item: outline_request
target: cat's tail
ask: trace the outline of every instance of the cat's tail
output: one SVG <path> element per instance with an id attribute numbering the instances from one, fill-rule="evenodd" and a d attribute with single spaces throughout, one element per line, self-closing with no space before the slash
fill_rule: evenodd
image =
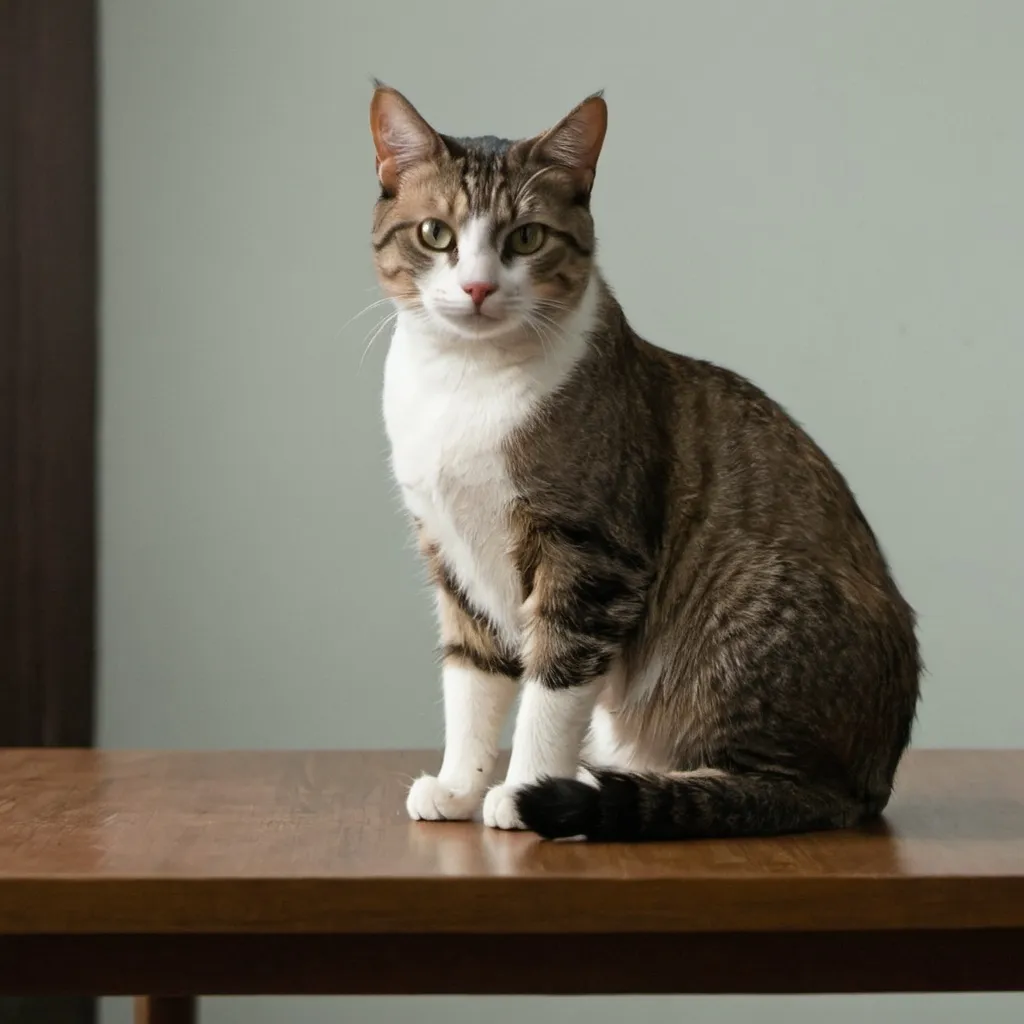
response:
<path id="1" fill-rule="evenodd" d="M 524 826 L 548 839 L 582 836 L 596 841 L 642 841 L 763 836 L 846 827 L 881 812 L 884 799 L 872 806 L 829 788 L 787 777 L 756 773 L 729 773 L 711 769 L 655 775 L 592 769 L 593 784 L 576 779 L 548 778 L 526 787 L 517 796 L 517 807 Z"/>

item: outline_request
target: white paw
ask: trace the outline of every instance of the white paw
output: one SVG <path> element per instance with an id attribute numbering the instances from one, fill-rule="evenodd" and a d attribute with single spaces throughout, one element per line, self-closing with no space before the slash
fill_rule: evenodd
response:
<path id="1" fill-rule="evenodd" d="M 410 788 L 406 803 L 407 812 L 412 820 L 466 820 L 472 818 L 480 804 L 481 794 L 478 789 L 468 789 L 456 786 L 432 776 L 424 775 L 417 779 Z"/>
<path id="2" fill-rule="evenodd" d="M 519 788 L 506 784 L 501 784 L 493 787 L 487 792 L 483 805 L 483 818 L 484 824 L 490 827 L 508 830 L 522 829 L 524 827 L 519 817 L 516 807 L 516 795 Z"/>

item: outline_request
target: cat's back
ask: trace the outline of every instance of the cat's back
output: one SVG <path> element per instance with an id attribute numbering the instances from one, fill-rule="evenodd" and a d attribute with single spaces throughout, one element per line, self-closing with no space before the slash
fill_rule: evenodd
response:
<path id="1" fill-rule="evenodd" d="M 848 506 L 854 497 L 837 466 L 787 408 L 744 375 L 711 361 L 669 351 L 634 335 L 631 341 L 632 353 L 644 368 L 644 380 L 662 419 L 663 435 L 682 461 L 700 460 L 706 485 L 716 484 L 722 494 L 742 491 L 747 500 L 754 498 L 785 504 L 788 495 L 805 503 L 813 497 Z"/>
<path id="2" fill-rule="evenodd" d="M 857 603 L 906 620 L 910 613 L 892 579 L 885 555 L 844 474 L 795 417 L 780 403 L 743 375 L 709 361 L 676 354 L 633 336 L 634 353 L 644 367 L 643 377 L 662 418 L 663 436 L 672 453 L 662 461 L 668 468 L 667 500 L 678 514 L 669 518 L 670 529 L 692 530 L 703 551 L 726 557 L 731 551 L 737 559 L 805 567 L 811 575 L 829 577 Z"/>

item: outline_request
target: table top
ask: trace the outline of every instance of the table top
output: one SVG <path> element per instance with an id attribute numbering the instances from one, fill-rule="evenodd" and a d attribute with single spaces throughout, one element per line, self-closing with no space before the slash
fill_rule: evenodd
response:
<path id="1" fill-rule="evenodd" d="M 4 750 L 0 752 L 0 934 L 342 933 L 797 932 L 1024 927 L 1024 751 L 912 751 L 901 767 L 894 798 L 882 821 L 854 830 L 768 839 L 613 845 L 542 841 L 530 834 L 496 832 L 475 823 L 412 823 L 403 810 L 405 787 L 421 771 L 436 768 L 438 755 L 422 752 L 105 752 L 70 750 Z"/>

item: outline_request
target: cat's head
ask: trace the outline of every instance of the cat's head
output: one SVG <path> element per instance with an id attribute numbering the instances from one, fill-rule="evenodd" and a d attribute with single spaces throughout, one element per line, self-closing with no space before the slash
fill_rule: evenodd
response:
<path id="1" fill-rule="evenodd" d="M 373 245 L 376 270 L 383 288 L 402 308 L 414 310 L 431 330 L 457 339 L 476 340 L 532 331 L 544 334 L 572 313 L 585 293 L 593 267 L 595 239 L 589 199 L 607 122 L 607 106 L 599 94 L 588 98 L 551 129 L 534 138 L 512 142 L 492 137 L 455 138 L 437 133 L 399 92 L 378 84 L 371 103 L 370 118 L 381 192 L 374 212 Z"/>

